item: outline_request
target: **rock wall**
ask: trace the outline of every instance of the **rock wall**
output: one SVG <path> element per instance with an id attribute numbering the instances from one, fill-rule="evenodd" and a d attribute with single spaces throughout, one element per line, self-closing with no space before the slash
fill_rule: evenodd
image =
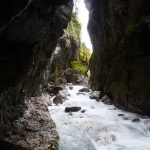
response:
<path id="1" fill-rule="evenodd" d="M 66 35 L 65 35 L 59 39 L 57 45 L 57 46 L 53 55 L 51 65 L 51 70 L 49 76 L 49 81 L 51 81 L 57 84 L 62 84 L 59 82 L 64 82 L 62 81 L 61 80 L 61 79 L 65 79 L 64 76 L 65 70 L 70 67 L 70 61 L 76 59 L 78 55 L 77 54 L 79 50 L 80 44 L 80 39 L 74 39 L 71 41 L 64 36 L 68 36 Z"/>
<path id="2" fill-rule="evenodd" d="M 0 72 L 0 139 L 7 135 L 12 123 L 17 117 L 21 115 L 24 109 L 24 98 L 38 95 L 40 91 L 40 84 L 43 79 L 43 72 L 51 56 L 52 52 L 56 45 L 58 39 L 63 33 L 63 29 L 67 27 L 67 25 L 70 20 L 73 4 L 72 0 L 33 0 L 12 0 L 14 1 L 6 0 L 1 0 L 0 3 L 0 61 L 1 74 Z"/>
<path id="3" fill-rule="evenodd" d="M 80 34 L 81 26 L 79 22 L 75 13 L 72 13 L 72 17 L 70 23 L 69 23 L 67 28 L 65 31 L 64 35 L 60 38 L 59 39 L 57 43 L 57 47 L 56 47 L 54 52 L 53 53 L 51 60 L 49 79 L 49 81 L 51 81 L 55 83 L 56 84 L 60 84 L 64 82 L 65 82 L 65 73 L 66 69 L 70 68 L 70 62 L 74 60 L 78 59 L 79 55 L 80 43 Z"/>
<path id="4" fill-rule="evenodd" d="M 88 7 L 90 11 L 89 31 L 94 50 L 92 56 L 90 65 L 91 71 L 91 79 L 90 84 L 93 89 L 97 89 L 101 90 L 106 93 L 111 97 L 113 102 L 116 106 L 120 106 L 128 110 L 149 115 L 150 115 L 150 66 L 150 13 L 150 0 L 127 0 L 123 1 L 119 0 L 97 0 L 89 1 L 87 0 Z"/>

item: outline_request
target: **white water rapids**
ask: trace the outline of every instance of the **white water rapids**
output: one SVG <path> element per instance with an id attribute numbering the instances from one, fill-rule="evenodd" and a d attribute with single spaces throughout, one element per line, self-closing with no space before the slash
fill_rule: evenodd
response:
<path id="1" fill-rule="evenodd" d="M 83 93 L 86 95 L 77 95 L 78 91 L 83 86 L 73 86 L 73 90 L 71 90 L 67 87 L 70 96 L 66 97 L 69 99 L 62 104 L 57 106 L 55 105 L 49 107 L 49 111 L 53 119 L 56 124 L 56 128 L 60 137 L 60 141 L 59 142 L 60 146 L 60 150 L 150 150 L 150 118 L 141 118 L 136 114 L 127 112 L 117 109 L 112 105 L 106 105 L 101 102 L 98 102 L 89 98 L 89 93 Z M 75 112 L 71 115 L 64 112 L 66 106 L 70 107 L 73 106 L 79 106 L 86 110 L 85 113 L 81 113 L 81 111 Z M 140 122 L 133 122 L 132 120 L 138 117 L 140 118 Z M 124 116 L 118 116 L 118 114 L 124 114 Z"/>

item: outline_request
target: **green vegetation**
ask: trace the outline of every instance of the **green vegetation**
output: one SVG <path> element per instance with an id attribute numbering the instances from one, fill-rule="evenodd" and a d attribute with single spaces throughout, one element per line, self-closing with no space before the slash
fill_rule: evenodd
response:
<path id="1" fill-rule="evenodd" d="M 79 53 L 79 60 L 86 63 L 87 64 L 89 64 L 90 56 L 91 58 L 91 53 L 90 49 L 87 48 L 85 44 L 86 43 L 81 43 Z"/>
<path id="2" fill-rule="evenodd" d="M 87 73 L 88 78 L 92 77 L 91 76 L 91 73 L 89 69 Z"/>
<path id="3" fill-rule="evenodd" d="M 81 43 L 80 46 L 78 56 L 76 59 L 70 62 L 70 66 L 73 72 L 81 73 L 89 77 L 90 77 L 90 72 L 88 68 L 89 68 L 89 62 L 91 55 L 91 50 L 86 47 L 85 43 Z M 72 13 L 72 17 L 70 23 L 68 25 L 67 29 L 65 31 L 67 35 L 66 39 L 67 43 L 67 44 L 71 44 L 72 42 L 72 41 L 76 40 L 80 41 L 81 27 L 81 25 L 78 20 L 76 13 Z"/>
<path id="4" fill-rule="evenodd" d="M 86 69 L 86 68 L 81 61 L 77 60 L 70 62 L 70 65 L 74 72 L 81 73 L 85 75 L 87 70 Z"/>
<path id="5" fill-rule="evenodd" d="M 75 13 L 72 13 L 72 15 L 70 23 L 68 25 L 67 29 L 64 31 L 68 34 L 68 38 L 71 40 L 76 39 L 80 39 L 81 28 L 81 24 L 79 22 L 77 17 Z"/>
<path id="6" fill-rule="evenodd" d="M 70 65 L 74 72 L 82 73 L 83 74 L 89 77 L 90 77 L 90 70 L 88 69 L 89 67 L 89 61 L 91 56 L 91 52 L 90 49 L 87 48 L 85 44 L 86 43 L 81 43 L 79 51 L 79 56 L 78 60 L 73 60 L 75 61 L 70 62 Z"/>

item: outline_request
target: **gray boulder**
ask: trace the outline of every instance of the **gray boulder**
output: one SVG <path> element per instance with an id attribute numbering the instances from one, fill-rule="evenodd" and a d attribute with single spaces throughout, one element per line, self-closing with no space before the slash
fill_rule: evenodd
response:
<path id="1" fill-rule="evenodd" d="M 100 93 L 100 91 L 93 91 L 90 96 L 90 99 L 97 99 L 95 100 L 99 99 Z"/>
<path id="2" fill-rule="evenodd" d="M 66 107 L 65 110 L 66 113 L 72 112 L 76 112 L 82 109 L 80 108 L 82 107 L 78 107 L 74 106 L 76 107 Z"/>
<path id="3" fill-rule="evenodd" d="M 89 88 L 83 88 L 78 91 L 80 92 L 90 92 Z"/>
<path id="4" fill-rule="evenodd" d="M 57 94 L 53 100 L 53 103 L 57 105 L 60 104 L 62 104 L 64 101 L 64 97 L 62 95 L 58 94 Z"/>

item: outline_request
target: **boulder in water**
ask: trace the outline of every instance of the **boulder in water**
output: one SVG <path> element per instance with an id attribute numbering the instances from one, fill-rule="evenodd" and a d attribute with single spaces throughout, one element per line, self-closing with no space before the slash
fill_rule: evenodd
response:
<path id="1" fill-rule="evenodd" d="M 118 114 L 118 116 L 123 116 L 124 118 L 124 114 Z"/>
<path id="2" fill-rule="evenodd" d="M 53 103 L 57 105 L 60 104 L 62 104 L 64 101 L 64 97 L 62 95 L 58 94 L 57 94 L 53 100 Z"/>
<path id="3" fill-rule="evenodd" d="M 78 91 L 80 92 L 90 92 L 89 88 L 83 88 Z"/>
<path id="4" fill-rule="evenodd" d="M 82 112 L 80 113 L 85 113 L 87 111 L 84 109 L 80 111 Z"/>
<path id="5" fill-rule="evenodd" d="M 101 99 L 101 100 L 104 104 L 111 105 L 112 103 L 111 104 L 111 99 L 106 95 L 104 95 Z"/>
<path id="6" fill-rule="evenodd" d="M 69 86 L 69 89 L 72 90 L 74 88 L 71 86 Z"/>
<path id="7" fill-rule="evenodd" d="M 140 122 L 140 119 L 139 118 L 135 118 L 131 121 L 134 122 Z"/>
<path id="8" fill-rule="evenodd" d="M 66 99 L 68 98 L 66 97 L 71 95 L 67 92 L 69 91 L 65 89 L 66 90 L 60 90 L 58 94 L 59 95 L 63 96 L 64 99 Z"/>
<path id="9" fill-rule="evenodd" d="M 100 93 L 100 91 L 93 91 L 90 96 L 90 99 L 97 99 L 95 100 L 99 99 Z"/>
<path id="10" fill-rule="evenodd" d="M 82 109 L 80 108 L 82 107 L 78 107 L 74 106 L 76 107 L 66 107 L 65 110 L 66 113 L 72 112 L 76 112 Z"/>
<path id="11" fill-rule="evenodd" d="M 63 90 L 63 88 L 59 86 L 55 86 L 51 88 L 51 93 L 55 94 L 55 95 L 59 93 L 59 91 Z"/>

